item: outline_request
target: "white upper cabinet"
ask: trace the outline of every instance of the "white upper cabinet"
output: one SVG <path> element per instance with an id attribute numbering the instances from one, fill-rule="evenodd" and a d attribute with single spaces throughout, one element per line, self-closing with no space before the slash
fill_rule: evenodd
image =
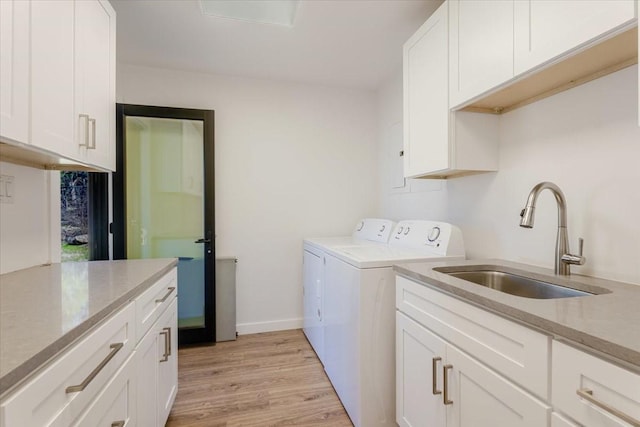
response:
<path id="1" fill-rule="evenodd" d="M 81 160 L 82 151 L 75 143 L 74 96 L 74 2 L 70 0 L 50 1 L 31 1 L 31 144 L 75 160 Z"/>
<path id="2" fill-rule="evenodd" d="M 403 50 L 404 129 L 404 172 L 406 177 L 420 176 L 426 172 L 447 169 L 449 164 L 448 137 L 449 133 L 448 82 L 447 4 L 443 4 L 405 44 Z"/>
<path id="3" fill-rule="evenodd" d="M 584 46 L 595 39 L 614 33 L 633 21 L 635 17 L 635 9 L 634 0 L 519 0 L 515 2 L 514 19 L 514 69 L 516 75 L 526 72 L 567 52 Z"/>
<path id="4" fill-rule="evenodd" d="M 403 49 L 404 149 L 404 176 L 411 178 L 424 177 L 443 178 L 477 172 L 497 170 L 497 140 L 498 122 L 496 117 L 471 113 L 450 113 L 448 86 L 449 77 L 448 12 L 449 4 L 445 3 L 431 16 L 405 44 Z"/>
<path id="5" fill-rule="evenodd" d="M 637 11 L 636 0 L 449 0 L 450 83 L 450 109 L 500 114 L 520 107 L 637 63 L 638 50 L 636 41 Z"/>
<path id="6" fill-rule="evenodd" d="M 90 116 L 87 121 L 89 133 L 87 141 L 85 136 L 79 135 L 78 142 L 86 145 L 86 162 L 115 171 L 115 147 L 114 143 L 115 131 L 115 13 L 108 1 L 77 1 L 76 6 L 76 28 L 75 32 L 76 48 L 76 117 L 83 115 Z"/>
<path id="7" fill-rule="evenodd" d="M 2 58 L 1 56 L 0 139 L 14 146 L 9 153 L 7 146 L 1 154 L 1 159 L 39 167 L 60 168 L 61 158 L 87 165 L 92 169 L 115 170 L 115 12 L 107 0 L 62 0 L 54 1 L 38 0 L 4 1 L 0 2 Z"/>
<path id="8" fill-rule="evenodd" d="M 469 0 L 449 0 L 450 79 L 449 83 L 450 97 L 449 107 L 455 107 L 505 82 L 514 76 L 513 59 L 514 44 L 513 39 L 514 24 L 513 20 L 514 0 L 489 0 L 485 1 Z"/>
<path id="9" fill-rule="evenodd" d="M 23 1 L 15 0 L 2 0 L 0 4 L 0 134 L 2 138 L 22 142 L 27 141 L 29 136 L 29 36 L 29 4 Z"/>

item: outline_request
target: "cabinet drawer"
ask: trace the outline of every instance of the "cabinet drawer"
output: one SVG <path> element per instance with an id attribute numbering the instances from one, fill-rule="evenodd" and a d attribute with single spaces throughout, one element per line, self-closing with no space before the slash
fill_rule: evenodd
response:
<path id="1" fill-rule="evenodd" d="M 552 392 L 552 399 L 554 407 L 567 414 L 580 423 L 591 427 L 640 425 L 640 375 L 579 350 L 554 340 L 553 344 L 552 369 L 553 377 Z M 636 420 L 635 423 L 622 421 L 625 415 Z M 578 390 L 588 393 L 586 398 L 578 395 Z M 615 416 L 614 412 L 620 412 L 621 416 Z"/>
<path id="2" fill-rule="evenodd" d="M 425 286 L 401 277 L 397 277 L 396 286 L 396 304 L 397 308 L 442 337 L 513 381 L 546 400 L 549 398 L 548 365 L 551 338 L 545 335 Z"/>
<path id="3" fill-rule="evenodd" d="M 136 332 L 137 336 L 136 341 L 140 341 L 155 322 L 171 303 L 173 299 L 177 294 L 177 269 L 174 268 L 143 293 L 135 300 L 136 312 Z"/>
<path id="4" fill-rule="evenodd" d="M 132 302 L 100 325 L 69 350 L 56 359 L 38 375 L 14 394 L 6 399 L 0 408 L 0 424 L 4 426 L 70 426 L 87 407 L 132 352 L 135 345 L 135 310 Z"/>
<path id="5" fill-rule="evenodd" d="M 136 425 L 135 408 L 136 382 L 135 359 L 132 355 L 125 363 L 103 390 L 91 404 L 87 410 L 73 427 L 108 426 L 128 427 Z"/>

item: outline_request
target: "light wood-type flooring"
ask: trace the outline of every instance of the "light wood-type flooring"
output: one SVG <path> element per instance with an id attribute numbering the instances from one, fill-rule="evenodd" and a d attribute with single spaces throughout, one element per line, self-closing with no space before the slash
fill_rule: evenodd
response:
<path id="1" fill-rule="evenodd" d="M 300 329 L 276 332 L 239 336 L 236 341 L 218 343 L 214 346 L 184 348 L 179 350 L 178 392 L 167 426 L 219 427 L 280 426 L 312 426 L 351 427 L 351 423 L 316 356 Z"/>

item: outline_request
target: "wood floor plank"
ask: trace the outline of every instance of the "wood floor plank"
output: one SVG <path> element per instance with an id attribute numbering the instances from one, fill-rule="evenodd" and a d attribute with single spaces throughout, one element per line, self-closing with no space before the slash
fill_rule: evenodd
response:
<path id="1" fill-rule="evenodd" d="M 240 336 L 236 341 L 219 343 L 214 346 L 192 347 L 179 350 L 179 386 L 176 400 L 167 423 L 168 427 L 222 427 L 311 426 L 352 427 L 352 424 L 333 389 L 320 363 L 300 329 Z"/>

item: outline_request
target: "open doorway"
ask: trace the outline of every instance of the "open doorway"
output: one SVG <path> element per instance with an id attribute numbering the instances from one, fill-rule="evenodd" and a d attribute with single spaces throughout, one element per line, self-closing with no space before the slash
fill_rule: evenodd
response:
<path id="1" fill-rule="evenodd" d="M 108 174 L 83 171 L 60 171 L 61 239 L 61 262 L 104 260 L 109 259 L 108 236 Z"/>

